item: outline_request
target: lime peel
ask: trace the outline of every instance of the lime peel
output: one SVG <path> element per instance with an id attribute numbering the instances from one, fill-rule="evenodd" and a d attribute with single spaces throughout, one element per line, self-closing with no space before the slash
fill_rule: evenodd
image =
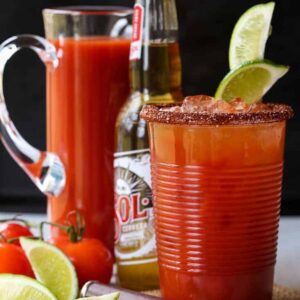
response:
<path id="1" fill-rule="evenodd" d="M 26 255 L 29 260 L 35 275 L 37 279 L 45 285 L 56 296 L 58 300 L 74 300 L 78 294 L 78 281 L 75 269 L 73 265 L 66 255 L 60 250 L 58 248 L 40 240 L 36 240 L 22 237 L 20 240 L 21 245 Z"/>
<path id="2" fill-rule="evenodd" d="M 47 289 L 44 285 L 37 281 L 31 278 L 24 276 L 20 275 L 4 274 L 0 274 L 0 299 L 11 300 L 28 300 L 26 299 L 35 300 L 58 300 L 51 291 Z"/>
<path id="3" fill-rule="evenodd" d="M 276 82 L 279 79 L 287 73 L 289 69 L 289 66 L 279 65 L 267 60 L 259 60 L 250 62 L 244 64 L 230 72 L 220 83 L 215 95 L 215 99 L 217 100 L 221 99 L 229 102 L 237 98 L 241 98 L 248 104 L 254 103 L 260 101 L 267 92 Z"/>
<path id="4" fill-rule="evenodd" d="M 261 59 L 263 59 L 267 40 L 270 35 L 272 30 L 271 26 L 271 22 L 274 10 L 275 4 L 273 1 L 265 4 L 259 4 L 254 6 L 249 9 L 240 17 L 235 26 L 232 34 L 229 49 L 229 64 L 231 70 L 246 62 Z"/>

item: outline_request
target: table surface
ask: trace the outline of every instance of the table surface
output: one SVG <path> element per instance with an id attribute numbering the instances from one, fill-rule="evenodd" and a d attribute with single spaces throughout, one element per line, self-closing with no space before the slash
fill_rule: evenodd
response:
<path id="1" fill-rule="evenodd" d="M 275 279 L 275 283 L 288 287 L 300 289 L 300 217 L 282 217 L 280 221 L 279 240 L 277 262 L 276 266 Z M 46 219 L 46 216 L 41 214 L 24 214 L 21 216 L 33 222 L 39 222 Z M 1 213 L 0 211 L 0 219 L 1 219 L 13 216 L 15 214 Z"/>

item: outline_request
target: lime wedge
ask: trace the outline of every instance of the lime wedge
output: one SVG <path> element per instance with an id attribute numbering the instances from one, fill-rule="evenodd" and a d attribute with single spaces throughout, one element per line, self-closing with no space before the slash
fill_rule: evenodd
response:
<path id="1" fill-rule="evenodd" d="M 277 65 L 269 61 L 265 60 L 256 61 L 247 63 L 232 71 L 222 80 L 216 92 L 215 97 L 216 100 L 222 99 L 229 102 L 237 98 L 241 98 L 247 103 L 251 104 L 260 101 L 269 89 L 274 85 L 277 80 L 286 74 L 289 68 L 283 65 Z"/>
<path id="2" fill-rule="evenodd" d="M 120 293 L 118 292 L 114 293 L 113 293 L 101 296 L 91 297 L 76 299 L 79 300 L 118 300 L 120 296 Z"/>
<path id="3" fill-rule="evenodd" d="M 245 12 L 240 18 L 236 24 L 231 37 L 229 52 L 229 62 L 231 70 L 239 66 L 243 63 L 264 58 L 264 55 L 266 42 L 271 32 L 271 21 L 275 5 L 274 1 L 266 4 L 261 4 L 254 6 Z"/>
<path id="4" fill-rule="evenodd" d="M 32 279 L 28 277 L 17 275 L 4 274 L 0 276 L 0 299 L 11 300 L 57 300 L 57 298 L 43 285 L 37 281 Z"/>
<path id="5" fill-rule="evenodd" d="M 39 240 L 35 240 L 27 238 L 20 238 L 20 243 L 28 258 L 37 279 L 45 285 L 56 296 L 58 300 L 74 300 L 78 294 L 78 282 L 75 269 L 70 260 L 66 257 L 64 253 L 57 248 L 49 244 Z"/>

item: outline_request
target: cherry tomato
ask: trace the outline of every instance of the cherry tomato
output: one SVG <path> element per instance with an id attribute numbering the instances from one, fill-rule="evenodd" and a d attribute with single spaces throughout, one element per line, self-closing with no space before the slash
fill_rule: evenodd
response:
<path id="1" fill-rule="evenodd" d="M 0 234 L 6 241 L 10 241 L 9 240 L 21 237 L 32 237 L 33 235 L 29 228 L 24 225 L 17 223 L 11 222 L 8 222 L 0 224 Z M 20 246 L 20 243 L 18 239 L 17 239 L 13 241 L 13 244 Z"/>
<path id="2" fill-rule="evenodd" d="M 16 274 L 28 276 L 34 278 L 34 275 L 29 262 L 25 254 L 22 249 L 18 246 L 13 244 L 10 244 L 5 242 L 1 242 L 0 245 L 0 273 L 3 273 Z"/>
<path id="3" fill-rule="evenodd" d="M 56 246 L 62 250 L 70 259 L 75 267 L 77 274 L 79 282 L 80 288 L 88 281 L 93 280 L 97 280 L 105 284 L 109 283 L 112 275 L 113 262 L 113 258 L 110 252 L 106 247 L 100 240 L 94 239 L 84 238 L 77 242 L 71 242 L 68 237 L 59 237 L 48 240 L 50 241 L 48 242 Z"/>

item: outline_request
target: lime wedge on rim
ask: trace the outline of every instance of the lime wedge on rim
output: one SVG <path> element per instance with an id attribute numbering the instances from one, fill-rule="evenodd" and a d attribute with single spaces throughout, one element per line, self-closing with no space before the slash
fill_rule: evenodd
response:
<path id="1" fill-rule="evenodd" d="M 120 293 L 119 292 L 115 292 L 115 293 L 108 294 L 106 295 L 93 297 L 89 297 L 77 299 L 78 300 L 118 300 L 120 296 Z"/>
<path id="2" fill-rule="evenodd" d="M 0 299 L 11 300 L 57 300 L 57 298 L 43 285 L 37 281 L 25 276 L 18 275 L 4 274 L 0 274 Z"/>
<path id="3" fill-rule="evenodd" d="M 275 4 L 274 2 L 268 2 L 270 3 L 256 5 L 246 11 L 239 19 L 234 28 L 231 38 L 229 50 L 229 62 L 231 70 L 239 66 L 243 63 L 264 58 L 265 46 L 271 30 L 271 22 Z"/>
<path id="4" fill-rule="evenodd" d="M 60 249 L 40 240 L 35 240 L 27 238 L 20 238 L 20 242 L 23 249 L 30 262 L 36 278 L 41 282 L 56 296 L 58 300 L 74 300 L 78 294 L 78 282 L 75 269 L 71 262 Z"/>
<path id="5" fill-rule="evenodd" d="M 286 74 L 289 68 L 289 67 L 282 65 L 278 65 L 266 60 L 259 60 L 257 61 L 249 62 L 230 72 L 220 83 L 215 95 L 216 100 L 222 99 L 229 102 L 237 98 L 241 98 L 247 103 L 251 104 L 260 101 L 266 93 L 276 82 L 280 78 Z"/>

